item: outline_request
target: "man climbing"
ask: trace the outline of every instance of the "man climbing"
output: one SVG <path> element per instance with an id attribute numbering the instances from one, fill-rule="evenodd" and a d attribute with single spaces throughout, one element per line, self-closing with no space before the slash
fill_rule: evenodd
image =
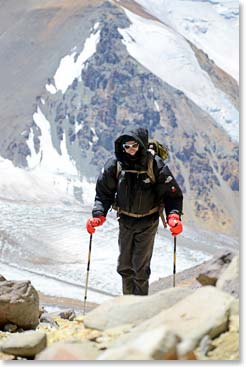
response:
<path id="1" fill-rule="evenodd" d="M 172 234 L 176 236 L 182 232 L 182 225 L 181 218 L 183 198 L 182 192 L 168 167 L 158 155 L 153 156 L 148 150 L 148 132 L 145 128 L 137 127 L 127 127 L 115 141 L 115 158 L 110 158 L 105 165 L 97 180 L 95 200 L 91 218 L 86 223 L 87 231 L 92 235 L 95 231 L 95 227 L 102 225 L 105 221 L 108 211 L 112 205 L 117 207 L 119 222 L 119 254 L 117 270 L 122 278 L 122 284 L 123 294 L 147 295 L 149 287 L 150 265 L 155 237 L 159 222 L 159 212 L 161 207 L 165 209 L 166 218 Z M 151 170 L 154 177 L 150 175 Z"/>

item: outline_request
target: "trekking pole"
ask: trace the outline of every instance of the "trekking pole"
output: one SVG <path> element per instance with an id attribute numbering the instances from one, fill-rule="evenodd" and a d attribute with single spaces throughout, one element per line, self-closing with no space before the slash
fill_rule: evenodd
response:
<path id="1" fill-rule="evenodd" d="M 176 236 L 174 236 L 174 247 L 173 262 L 173 287 L 175 287 L 175 283 L 176 269 Z"/>
<path id="2" fill-rule="evenodd" d="M 86 282 L 85 287 L 84 304 L 84 309 L 83 314 L 85 315 L 86 302 L 87 298 L 88 281 L 89 277 L 90 263 L 91 254 L 92 240 L 92 233 L 90 236 L 89 247 L 88 258 L 87 267 Z"/>
<path id="3" fill-rule="evenodd" d="M 159 211 L 159 214 L 161 218 L 164 228 L 167 228 L 167 224 L 165 220 L 163 212 L 163 208 L 161 207 Z"/>

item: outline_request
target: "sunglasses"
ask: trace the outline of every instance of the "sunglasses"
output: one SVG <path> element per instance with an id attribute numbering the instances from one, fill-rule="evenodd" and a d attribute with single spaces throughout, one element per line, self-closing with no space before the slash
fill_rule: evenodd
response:
<path id="1" fill-rule="evenodd" d="M 123 148 L 126 149 L 134 148 L 134 149 L 138 148 L 139 145 L 136 141 L 135 143 L 129 144 L 123 144 Z"/>

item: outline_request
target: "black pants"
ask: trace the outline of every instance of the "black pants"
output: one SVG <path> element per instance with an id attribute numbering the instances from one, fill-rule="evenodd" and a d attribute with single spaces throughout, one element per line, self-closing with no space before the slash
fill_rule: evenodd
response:
<path id="1" fill-rule="evenodd" d="M 151 273 L 150 265 L 153 249 L 154 241 L 158 226 L 159 221 L 159 217 L 156 213 L 153 215 L 141 218 L 134 218 L 122 215 L 119 221 L 119 246 L 120 254 L 118 260 L 117 272 L 122 276 L 122 282 L 123 294 L 146 295 L 148 294 L 150 273 Z"/>

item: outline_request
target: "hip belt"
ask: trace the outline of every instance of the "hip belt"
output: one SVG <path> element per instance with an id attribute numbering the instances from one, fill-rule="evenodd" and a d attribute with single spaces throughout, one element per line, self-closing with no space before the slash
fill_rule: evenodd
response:
<path id="1" fill-rule="evenodd" d="M 158 207 L 156 207 L 152 209 L 146 213 L 141 214 L 137 214 L 125 211 L 125 210 L 118 208 L 117 212 L 120 214 L 122 214 L 132 217 L 136 218 L 140 218 L 145 217 L 159 211 L 160 208 Z"/>

